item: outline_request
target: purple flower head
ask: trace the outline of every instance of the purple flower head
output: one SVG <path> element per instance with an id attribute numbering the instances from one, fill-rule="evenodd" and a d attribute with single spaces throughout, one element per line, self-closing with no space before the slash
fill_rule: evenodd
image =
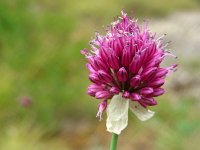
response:
<path id="1" fill-rule="evenodd" d="M 145 23 L 141 28 L 135 19 L 129 18 L 122 10 L 122 16 L 112 23 L 111 22 L 110 28 L 104 36 L 102 36 L 96 33 L 96 38 L 90 42 L 92 50 L 85 49 L 80 52 L 85 55 L 88 60 L 87 67 L 90 73 L 89 78 L 93 84 L 89 86 L 88 90 L 88 94 L 98 99 L 102 99 L 104 103 L 105 103 L 105 100 L 110 99 L 115 95 L 122 93 L 122 97 L 126 99 L 131 99 L 132 101 L 136 101 L 144 107 L 156 105 L 157 101 L 153 98 L 164 94 L 164 91 L 161 87 L 165 82 L 166 75 L 170 72 L 176 70 L 177 65 L 175 64 L 169 67 L 165 67 L 161 66 L 162 61 L 164 60 L 165 56 L 174 56 L 165 49 L 166 46 L 163 44 L 162 37 L 156 38 L 156 34 L 152 34 Z M 99 115 L 107 107 L 100 107 L 101 109 Z M 105 104 L 101 105 L 105 106 Z"/>

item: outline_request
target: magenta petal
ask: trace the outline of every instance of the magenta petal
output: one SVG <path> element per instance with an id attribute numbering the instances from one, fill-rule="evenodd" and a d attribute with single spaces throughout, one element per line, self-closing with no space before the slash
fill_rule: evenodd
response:
<path id="1" fill-rule="evenodd" d="M 101 85 L 93 84 L 89 86 L 87 92 L 90 96 L 95 96 L 96 92 L 104 90 L 104 89 Z"/>
<path id="2" fill-rule="evenodd" d="M 107 105 L 107 100 L 102 101 L 99 105 L 99 111 L 102 112 L 106 109 Z"/>
<path id="3" fill-rule="evenodd" d="M 130 47 L 131 51 L 130 51 L 132 56 L 134 56 L 136 52 L 136 46 L 134 38 L 131 38 L 130 43 Z"/>
<path id="4" fill-rule="evenodd" d="M 112 87 L 110 90 L 111 93 L 114 94 L 119 94 L 120 90 L 118 87 Z"/>
<path id="5" fill-rule="evenodd" d="M 150 68 L 155 67 L 155 59 L 152 59 L 144 65 L 144 70 L 146 70 Z"/>
<path id="6" fill-rule="evenodd" d="M 96 92 L 104 89 L 101 85 L 93 84 L 92 84 L 87 88 L 95 91 L 96 91 Z"/>
<path id="7" fill-rule="evenodd" d="M 98 65 L 98 68 L 103 70 L 108 71 L 109 69 L 107 65 L 100 59 L 102 58 L 99 58 L 95 57 L 94 60 L 97 67 Z"/>
<path id="8" fill-rule="evenodd" d="M 164 94 L 165 93 L 164 89 L 160 88 L 158 88 L 153 90 L 155 91 L 152 93 L 153 98 L 154 97 L 156 97 Z"/>
<path id="9" fill-rule="evenodd" d="M 165 81 L 163 80 L 165 79 L 158 78 L 158 79 L 151 81 L 148 85 L 148 86 L 153 87 L 159 87 L 163 85 Z"/>
<path id="10" fill-rule="evenodd" d="M 155 101 L 153 98 L 149 98 L 143 97 L 140 101 L 145 104 L 149 106 L 152 106 L 157 105 L 156 99 Z"/>
<path id="11" fill-rule="evenodd" d="M 141 98 L 141 96 L 139 94 L 135 93 L 131 93 L 130 97 L 131 99 L 131 100 L 135 101 L 139 101 Z"/>
<path id="12" fill-rule="evenodd" d="M 145 87 L 140 90 L 140 94 L 145 95 L 146 95 L 150 94 L 154 92 L 153 88 L 149 87 Z"/>
<path id="13" fill-rule="evenodd" d="M 135 55 L 129 67 L 129 71 L 134 74 L 138 72 L 141 66 L 140 61 L 140 56 L 139 55 Z"/>
<path id="14" fill-rule="evenodd" d="M 96 63 L 94 59 L 94 57 L 89 57 L 88 60 L 90 64 L 92 67 L 93 68 L 95 69 L 93 70 L 98 70 L 99 68 Z"/>
<path id="15" fill-rule="evenodd" d="M 87 63 L 86 66 L 91 73 L 95 73 L 96 71 L 92 68 L 91 64 Z"/>
<path id="16" fill-rule="evenodd" d="M 157 69 L 158 68 L 154 67 L 149 69 L 148 70 L 143 72 L 141 76 L 142 80 L 143 81 L 147 81 L 154 73 L 155 75 L 155 73 Z"/>
<path id="17" fill-rule="evenodd" d="M 107 61 L 108 59 L 108 53 L 105 47 L 102 46 L 100 49 L 100 55 L 103 60 Z"/>
<path id="18" fill-rule="evenodd" d="M 164 76 L 168 73 L 168 70 L 164 68 L 160 68 L 156 71 L 156 75 L 154 75 L 158 78 L 160 78 Z"/>
<path id="19" fill-rule="evenodd" d="M 156 43 L 154 41 L 151 45 L 150 50 L 151 48 L 150 56 L 154 55 L 156 52 Z"/>
<path id="20" fill-rule="evenodd" d="M 114 42 L 113 47 L 117 56 L 120 56 L 122 52 L 123 48 L 122 41 L 121 42 L 120 38 L 117 38 Z"/>
<path id="21" fill-rule="evenodd" d="M 140 61 L 144 63 L 145 63 L 149 60 L 146 58 L 148 58 L 147 54 L 148 54 L 146 49 L 144 50 L 142 50 L 140 56 L 141 61 L 140 59 Z"/>
<path id="22" fill-rule="evenodd" d="M 130 93 L 126 91 L 124 93 L 123 91 L 122 97 L 124 98 L 128 98 L 126 99 L 130 98 Z"/>
<path id="23" fill-rule="evenodd" d="M 92 73 L 89 75 L 89 79 L 93 82 L 98 84 L 101 83 L 101 82 L 97 74 L 96 73 Z"/>
<path id="24" fill-rule="evenodd" d="M 106 108 L 107 106 L 107 100 L 102 101 L 99 105 L 98 110 L 96 117 L 98 117 L 100 120 L 101 122 L 102 118 L 102 114 Z"/>
<path id="25" fill-rule="evenodd" d="M 127 80 L 128 76 L 126 69 L 123 67 L 122 68 L 121 67 L 117 73 L 117 77 L 120 82 L 125 82 Z"/>
<path id="26" fill-rule="evenodd" d="M 90 89 L 88 89 L 87 92 L 88 95 L 95 97 L 96 92 Z"/>
<path id="27" fill-rule="evenodd" d="M 122 65 L 125 66 L 129 66 L 129 65 L 131 61 L 131 55 L 130 50 L 126 49 L 123 51 L 122 60 Z"/>
<path id="28" fill-rule="evenodd" d="M 104 82 L 109 83 L 113 80 L 111 75 L 106 72 L 102 70 L 99 70 L 98 72 L 98 76 L 100 80 Z"/>
<path id="29" fill-rule="evenodd" d="M 95 96 L 97 99 L 107 99 L 111 96 L 109 92 L 107 91 L 100 91 L 96 93 Z"/>
<path id="30" fill-rule="evenodd" d="M 130 85 L 133 87 L 137 87 L 139 85 L 141 80 L 140 75 L 135 75 L 137 76 L 132 77 L 130 81 Z"/>
<path id="31" fill-rule="evenodd" d="M 109 64 L 111 68 L 115 69 L 119 69 L 120 65 L 119 67 L 119 61 L 118 57 L 113 54 L 111 54 L 108 59 L 108 64 Z"/>

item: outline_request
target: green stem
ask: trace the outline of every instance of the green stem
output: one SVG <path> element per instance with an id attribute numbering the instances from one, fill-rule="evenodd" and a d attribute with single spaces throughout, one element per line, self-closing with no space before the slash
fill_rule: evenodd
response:
<path id="1" fill-rule="evenodd" d="M 112 138 L 110 146 L 110 150 L 116 150 L 117 148 L 118 135 L 114 133 L 112 133 Z"/>

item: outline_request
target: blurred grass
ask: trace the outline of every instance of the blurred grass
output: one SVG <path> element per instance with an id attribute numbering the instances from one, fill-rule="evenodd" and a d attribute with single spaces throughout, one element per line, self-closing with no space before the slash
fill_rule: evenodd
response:
<path id="1" fill-rule="evenodd" d="M 0 148 L 3 150 L 27 150 L 28 147 L 28 150 L 45 150 L 43 149 L 53 150 L 57 149 L 58 150 L 70 150 L 67 145 L 64 144 L 64 142 L 62 142 L 53 138 L 52 138 L 49 140 L 44 140 L 44 130 L 38 127 L 35 127 L 27 126 L 27 122 L 26 124 L 21 124 L 21 126 L 11 126 L 7 127 L 2 135 L 1 134 L 0 140 L 0 144 L 1 144 Z"/>
<path id="2" fill-rule="evenodd" d="M 63 123 L 70 120 L 75 120 L 83 118 L 90 120 L 94 120 L 98 102 L 85 94 L 88 83 L 84 57 L 80 54 L 80 50 L 86 47 L 90 47 L 86 44 L 93 36 L 94 31 L 103 31 L 102 25 L 108 25 L 113 19 L 113 17 L 119 15 L 122 8 L 130 14 L 133 10 L 133 14 L 141 20 L 142 18 L 161 17 L 177 11 L 196 10 L 200 9 L 200 1 L 196 0 L 175 0 L 171 1 L 153 0 L 151 2 L 143 0 L 136 0 L 116 1 L 112 0 L 92 1 L 87 0 L 81 1 L 76 0 L 72 1 L 32 0 L 1 0 L 0 5 L 0 72 L 1 76 L 0 93 L 0 121 L 2 130 L 14 130 L 7 127 L 11 124 L 18 125 L 20 121 L 33 122 L 44 130 L 44 134 L 47 132 L 55 132 L 60 131 Z M 161 146 L 174 143 L 173 147 L 169 149 L 180 149 L 179 145 L 184 145 L 185 139 L 189 133 L 198 128 L 199 122 L 191 122 L 192 117 L 191 113 L 197 113 L 192 109 L 195 105 L 192 100 L 187 100 L 183 101 L 179 101 L 180 108 L 165 108 L 170 104 L 163 98 L 161 105 L 157 107 L 159 114 L 156 126 L 164 125 L 166 120 L 170 120 L 169 114 L 177 113 L 172 123 L 174 128 L 167 128 L 172 124 L 170 123 L 162 130 L 168 130 L 168 134 L 160 132 L 161 136 L 156 145 L 158 149 L 168 149 Z M 20 139 L 18 135 L 10 136 L 2 134 L 3 138 L 0 138 L 1 143 L 5 143 L 0 148 L 6 150 L 16 150 L 12 147 L 7 147 L 6 141 L 20 142 L 14 140 Z M 20 102 L 23 96 L 28 96 L 32 101 L 32 106 L 28 107 L 21 107 Z M 193 140 L 197 138 L 195 134 L 188 136 Z M 22 139 L 22 145 L 25 145 L 27 139 Z M 42 149 L 50 149 L 51 146 L 44 148 L 42 145 Z M 191 104 L 185 105 L 187 101 L 191 101 Z M 15 129 L 20 132 L 25 132 L 20 129 Z M 172 129 L 176 129 L 178 132 L 174 133 Z M 15 131 L 8 131 L 14 134 Z M 181 138 L 181 142 L 176 140 Z M 34 148 L 39 150 L 40 148 Z"/>

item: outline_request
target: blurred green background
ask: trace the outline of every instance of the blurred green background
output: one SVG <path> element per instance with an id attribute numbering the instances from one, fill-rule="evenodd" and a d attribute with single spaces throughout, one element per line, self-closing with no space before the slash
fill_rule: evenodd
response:
<path id="1" fill-rule="evenodd" d="M 175 0 L 171 1 L 163 0 L 126 0 L 122 1 L 118 0 L 101 0 L 97 1 L 87 0 L 59 0 L 55 1 L 51 0 L 0 0 L 0 7 L 0 112 L 0 150 L 103 150 L 108 149 L 111 135 L 106 130 L 105 125 L 106 115 L 101 123 L 95 117 L 99 101 L 92 98 L 85 93 L 89 82 L 87 77 L 88 73 L 85 66 L 86 61 L 79 51 L 84 48 L 89 48 L 88 42 L 94 37 L 94 32 L 98 31 L 103 34 L 106 31 L 102 28 L 112 22 L 114 17 L 120 14 L 122 8 L 129 14 L 140 20 L 146 19 L 150 19 L 150 30 L 152 24 L 152 30 L 164 33 L 169 33 L 166 40 L 173 41 L 170 47 L 174 50 L 173 52 L 179 56 L 178 63 L 180 65 L 179 70 L 168 78 L 166 87 L 167 93 L 158 99 L 159 105 L 153 108 L 156 112 L 155 117 L 147 122 L 139 122 L 134 115 L 130 114 L 129 125 L 119 138 L 119 149 L 132 150 L 198 150 L 200 137 L 200 101 L 199 103 L 200 83 L 199 79 L 200 71 L 200 59 L 199 61 L 200 38 L 198 33 L 200 33 L 200 0 Z"/>

